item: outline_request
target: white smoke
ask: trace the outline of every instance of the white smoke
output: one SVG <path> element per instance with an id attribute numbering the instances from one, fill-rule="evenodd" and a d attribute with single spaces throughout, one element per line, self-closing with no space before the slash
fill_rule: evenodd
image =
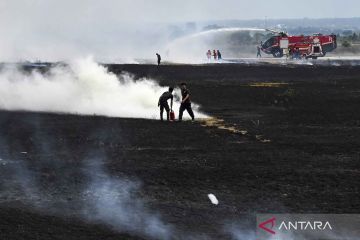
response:
<path id="1" fill-rule="evenodd" d="M 3 190 L 0 194 L 0 202 L 7 201 L 7 202 L 20 201 L 38 211 L 48 214 L 63 216 L 76 216 L 87 221 L 104 224 L 121 233 L 128 233 L 146 237 L 146 239 L 159 239 L 163 240 L 172 239 L 171 235 L 176 234 L 174 226 L 163 222 L 160 215 L 148 209 L 144 200 L 136 195 L 140 188 L 139 183 L 110 175 L 102 167 L 102 163 L 101 159 L 92 159 L 88 161 L 90 166 L 86 165 L 84 174 L 90 181 L 88 185 L 84 186 L 83 190 L 76 193 L 70 192 L 64 192 L 61 194 L 54 194 L 57 190 L 65 188 L 63 184 L 57 185 L 57 189 L 44 189 L 40 184 L 40 180 L 43 176 L 40 173 L 30 169 L 24 161 L 7 159 L 8 165 L 4 168 L 7 170 L 6 179 L 1 182 Z M 52 159 L 44 162 L 40 161 L 36 161 L 34 168 L 50 166 L 56 169 L 56 164 Z M 79 206 L 75 211 L 73 205 Z M 0 153 L 1 159 L 3 158 L 3 152 Z M 69 202 L 69 198 L 74 200 Z"/>
<path id="2" fill-rule="evenodd" d="M 89 174 L 90 179 L 90 183 L 88 187 L 84 189 L 82 202 L 84 202 L 83 217 L 91 221 L 98 221 L 106 224 L 121 232 L 127 232 L 132 233 L 152 239 L 170 239 L 174 232 L 174 227 L 162 221 L 160 215 L 148 210 L 143 199 L 136 196 L 140 189 L 139 183 L 125 179 L 111 176 L 103 169 L 101 159 L 91 159 L 88 166 L 85 174 Z"/>
<path id="3" fill-rule="evenodd" d="M 108 72 L 106 68 L 96 63 L 90 58 L 73 61 L 67 66 L 60 66 L 52 68 L 48 73 L 44 74 L 34 70 L 30 73 L 24 73 L 15 68 L 7 68 L 0 73 L 0 109 L 11 110 L 19 110 L 66 113 L 90 115 L 99 115 L 115 117 L 136 118 L 147 118 L 152 119 L 159 118 L 159 111 L 157 105 L 159 97 L 163 92 L 167 90 L 167 87 L 161 87 L 156 81 L 149 79 L 142 79 L 135 81 L 131 75 L 125 73 L 118 76 L 112 73 Z M 207 116 L 198 112 L 198 107 L 195 103 L 194 107 L 196 118 L 202 118 Z M 176 112 L 179 107 L 179 101 L 175 101 L 173 108 Z"/>

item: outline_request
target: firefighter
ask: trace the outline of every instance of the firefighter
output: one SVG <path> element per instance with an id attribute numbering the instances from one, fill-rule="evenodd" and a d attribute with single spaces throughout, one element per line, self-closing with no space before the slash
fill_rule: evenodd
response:
<path id="1" fill-rule="evenodd" d="M 213 50 L 213 55 L 215 62 L 217 59 L 217 54 L 216 50 Z"/>
<path id="2" fill-rule="evenodd" d="M 260 46 L 257 46 L 257 58 L 261 57 L 259 58 L 263 57 L 261 55 L 261 50 Z"/>
<path id="3" fill-rule="evenodd" d="M 212 53 L 211 55 L 211 50 L 208 50 L 206 54 L 208 61 L 209 63 L 211 61 L 211 57 Z"/>
<path id="4" fill-rule="evenodd" d="M 299 49 L 297 46 L 295 53 L 296 57 L 294 58 L 298 59 L 301 59 L 301 54 Z"/>
<path id="5" fill-rule="evenodd" d="M 173 96 L 172 91 L 173 93 L 173 88 L 171 87 L 169 87 L 169 90 L 163 93 L 160 97 L 158 103 L 158 107 L 160 107 L 160 118 L 162 122 L 163 120 L 163 112 L 165 108 L 167 116 L 167 121 L 169 121 L 169 117 L 170 109 L 172 112 L 173 102 Z M 171 99 L 171 102 L 170 107 L 169 109 L 168 100 Z"/>
<path id="6" fill-rule="evenodd" d="M 218 50 L 217 51 L 217 56 L 218 60 L 221 60 L 222 58 L 221 52 Z"/>
<path id="7" fill-rule="evenodd" d="M 287 48 L 283 49 L 283 50 L 287 60 L 289 57 L 289 48 Z"/>
<path id="8" fill-rule="evenodd" d="M 194 120 L 194 115 L 193 111 L 191 107 L 190 94 L 189 90 L 187 88 L 186 83 L 181 83 L 181 89 L 182 99 L 179 111 L 179 121 L 182 121 L 182 118 L 184 110 L 186 109 L 192 119 L 193 122 Z"/>
<path id="9" fill-rule="evenodd" d="M 157 61 L 158 67 L 161 63 L 161 58 L 160 54 L 156 53 L 157 59 Z"/>
<path id="10" fill-rule="evenodd" d="M 288 54 L 290 59 L 293 59 L 293 51 L 289 46 L 288 48 Z"/>

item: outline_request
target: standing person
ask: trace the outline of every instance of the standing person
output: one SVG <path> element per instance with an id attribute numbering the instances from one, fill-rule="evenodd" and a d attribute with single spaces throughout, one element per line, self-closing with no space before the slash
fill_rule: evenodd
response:
<path id="1" fill-rule="evenodd" d="M 300 51 L 298 47 L 295 48 L 294 59 L 301 59 L 301 55 Z"/>
<path id="2" fill-rule="evenodd" d="M 213 50 L 213 54 L 214 60 L 217 60 L 217 55 L 216 50 Z"/>
<path id="3" fill-rule="evenodd" d="M 217 56 L 218 60 L 221 60 L 222 58 L 222 56 L 219 50 L 217 50 Z"/>
<path id="4" fill-rule="evenodd" d="M 161 63 L 161 58 L 160 54 L 156 53 L 157 59 L 157 61 L 158 67 Z"/>
<path id="5" fill-rule="evenodd" d="M 167 115 L 167 121 L 169 121 L 169 115 L 170 109 L 172 112 L 173 102 L 173 96 L 172 91 L 173 93 L 173 88 L 171 87 L 169 87 L 169 90 L 163 93 L 160 97 L 158 103 L 159 108 L 160 106 L 160 118 L 162 122 L 163 120 L 163 112 L 165 108 Z M 168 100 L 171 99 L 171 102 L 170 107 L 169 109 Z"/>
<path id="6" fill-rule="evenodd" d="M 289 50 L 290 48 L 289 47 L 285 49 L 284 50 L 286 57 L 287 60 L 289 57 Z"/>
<path id="7" fill-rule="evenodd" d="M 303 57 L 303 56 L 299 48 L 297 48 L 298 59 L 302 59 Z"/>
<path id="8" fill-rule="evenodd" d="M 288 50 L 289 54 L 289 58 L 292 59 L 294 58 L 293 53 L 294 53 L 293 49 L 289 47 Z"/>
<path id="9" fill-rule="evenodd" d="M 208 61 L 210 62 L 211 58 L 211 50 L 208 50 L 206 54 L 207 56 Z"/>
<path id="10" fill-rule="evenodd" d="M 257 46 L 257 58 L 260 57 L 261 58 L 262 57 L 261 54 L 261 50 L 260 46 Z"/>
<path id="11" fill-rule="evenodd" d="M 182 121 L 182 118 L 184 110 L 186 109 L 189 114 L 194 122 L 194 114 L 191 107 L 190 94 L 189 90 L 187 88 L 186 83 L 181 83 L 181 89 L 182 99 L 179 111 L 179 121 Z"/>

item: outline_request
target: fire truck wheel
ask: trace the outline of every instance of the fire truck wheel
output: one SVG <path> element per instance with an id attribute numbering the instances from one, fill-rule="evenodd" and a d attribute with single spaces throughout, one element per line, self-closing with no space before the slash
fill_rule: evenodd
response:
<path id="1" fill-rule="evenodd" d="M 273 50 L 273 53 L 272 53 L 275 58 L 279 58 L 283 57 L 283 53 L 281 49 L 279 48 L 277 48 Z"/>

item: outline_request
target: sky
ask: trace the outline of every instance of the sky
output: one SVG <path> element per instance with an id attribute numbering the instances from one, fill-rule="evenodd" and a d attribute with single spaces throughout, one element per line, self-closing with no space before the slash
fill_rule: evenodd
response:
<path id="1" fill-rule="evenodd" d="M 262 0 L 195 0 L 104 0 L 100 1 L 96 0 L 63 0 L 59 1 L 55 0 L 0 0 L 1 19 L 12 19 L 13 21 L 28 20 L 33 23 L 41 19 L 49 19 L 62 22 L 77 20 L 83 21 L 89 18 L 95 17 L 99 20 L 108 21 L 131 21 L 141 22 L 146 21 L 166 22 L 173 21 L 192 21 L 222 19 L 260 19 L 267 15 L 270 18 L 298 18 L 307 17 L 311 18 L 344 17 L 359 17 L 360 1 L 356 0 L 320 0 L 316 1 L 310 0 L 295 1 L 277 0 L 266 1 Z"/>
<path id="2" fill-rule="evenodd" d="M 300 18 L 307 17 L 311 18 L 336 17 L 352 17 L 359 16 L 360 1 L 354 0 L 320 0 L 316 1 L 310 0 L 295 1 L 281 0 L 220 0 L 160 0 L 146 1 L 147 0 L 129 1 L 135 3 L 130 8 L 134 11 L 139 5 L 145 20 L 164 20 L 177 21 L 223 19 L 260 19 L 267 15 L 270 18 Z"/>
<path id="3" fill-rule="evenodd" d="M 137 50 L 139 45 L 145 45 L 140 40 L 146 39 L 149 45 L 157 44 L 154 39 L 161 35 L 161 27 L 165 25 L 182 22 L 216 20 L 239 19 L 252 19 L 277 18 L 305 18 L 359 17 L 360 1 L 356 0 L 345 0 L 341 1 L 329 0 L 320 0 L 316 1 L 308 0 L 296 1 L 299 5 L 294 5 L 294 1 L 276 0 L 266 1 L 260 0 L 152 0 L 5 0 L 0 0 L 0 61 L 6 59 L 52 58 L 81 55 L 91 53 L 106 55 L 110 51 L 109 46 L 118 46 L 118 54 L 132 55 Z"/>

